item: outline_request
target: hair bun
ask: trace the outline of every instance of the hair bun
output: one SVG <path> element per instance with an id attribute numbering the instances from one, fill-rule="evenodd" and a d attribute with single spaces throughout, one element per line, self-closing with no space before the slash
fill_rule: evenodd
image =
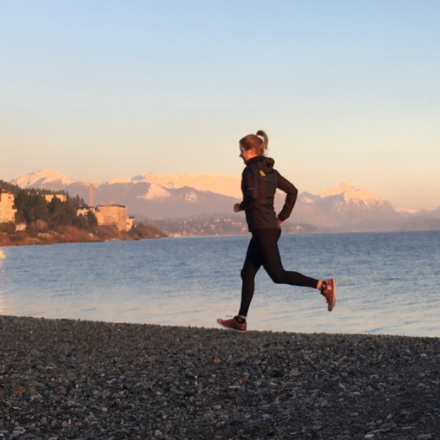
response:
<path id="1" fill-rule="evenodd" d="M 256 134 L 258 136 L 263 138 L 263 141 L 261 147 L 263 150 L 263 151 L 268 148 L 268 137 L 266 133 L 262 130 L 258 130 Z"/>

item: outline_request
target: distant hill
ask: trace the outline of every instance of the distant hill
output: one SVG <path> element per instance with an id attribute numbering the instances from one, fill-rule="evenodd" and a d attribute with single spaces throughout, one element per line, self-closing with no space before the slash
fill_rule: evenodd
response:
<path id="1" fill-rule="evenodd" d="M 310 224 L 323 228 L 345 231 L 394 230 L 398 228 L 402 220 L 402 216 L 394 210 L 390 203 L 366 190 L 356 188 L 347 182 L 343 182 L 337 187 L 326 190 L 317 195 L 304 192 L 300 194 L 294 214 L 294 221 Z"/>
<path id="2" fill-rule="evenodd" d="M 238 199 L 216 193 L 201 191 L 189 187 L 177 188 L 166 188 L 156 184 L 144 182 L 130 182 L 126 183 L 100 184 L 94 191 L 94 205 L 106 203 L 122 204 L 127 206 L 128 214 L 134 216 L 144 216 L 154 219 L 183 217 L 217 213 L 231 213 L 233 205 Z M 70 193 L 77 194 L 89 201 L 89 187 L 77 183 L 68 186 L 65 190 Z"/>
<path id="3" fill-rule="evenodd" d="M 101 183 L 105 185 L 130 184 L 138 184 L 145 183 L 157 185 L 169 189 L 177 189 L 187 187 L 193 188 L 199 191 L 207 191 L 237 198 L 241 198 L 240 182 L 240 178 L 235 176 L 221 175 L 197 174 L 189 174 L 187 173 L 156 175 L 147 171 L 147 173 L 129 178 L 116 178 L 111 180 L 107 183 Z M 38 188 L 54 190 L 60 190 L 68 188 L 72 184 L 82 183 L 56 171 L 45 169 L 24 175 L 12 180 L 10 182 L 23 188 Z"/>
<path id="4" fill-rule="evenodd" d="M 60 191 L 65 189 L 66 187 L 75 182 L 75 181 L 60 173 L 52 170 L 46 169 L 42 169 L 42 170 L 24 175 L 10 181 L 10 183 L 18 186 L 22 188 L 34 188 L 45 189 L 53 191 Z"/>
<path id="5" fill-rule="evenodd" d="M 426 231 L 430 230 L 432 231 L 436 231 L 440 230 L 440 218 L 431 218 L 427 219 L 423 218 L 421 219 L 417 219 L 409 220 L 402 225 L 402 230 L 407 231 Z"/>
<path id="6" fill-rule="evenodd" d="M 152 219 L 167 218 L 173 218 L 206 214 L 212 214 L 218 212 L 231 213 L 233 204 L 240 200 L 229 195 L 234 192 L 233 188 L 240 185 L 238 177 L 181 174 L 156 176 L 150 172 L 130 179 L 114 179 L 108 183 L 98 183 L 94 189 L 94 205 L 106 203 L 122 204 L 127 206 L 128 214 L 134 216 L 146 216 Z M 45 169 L 13 179 L 11 182 L 26 188 L 38 188 L 65 191 L 72 195 L 78 195 L 88 202 L 90 198 L 90 189 L 88 185 L 80 181 L 76 181 L 55 171 Z M 212 189 L 220 189 L 224 180 L 223 193 L 210 191 Z M 192 182 L 193 186 L 182 186 L 188 182 Z M 164 185 L 156 183 L 161 181 Z"/>
<path id="7" fill-rule="evenodd" d="M 105 183 L 97 183 L 94 192 L 94 204 L 111 203 L 126 205 L 129 215 L 153 220 L 168 219 L 177 219 L 201 216 L 220 216 L 231 215 L 233 204 L 241 199 L 240 177 L 184 173 L 158 176 L 152 173 L 146 173 L 128 179 L 118 178 Z M 365 189 L 359 189 L 346 182 L 342 182 L 339 186 L 325 190 L 318 194 L 300 192 L 292 217 L 284 225 L 308 225 L 307 228 L 315 228 L 320 231 L 339 232 L 412 230 L 410 228 L 420 228 L 423 224 L 428 228 L 432 228 L 434 224 L 420 222 L 415 226 L 414 220 L 426 220 L 440 218 L 440 207 L 433 211 L 413 212 L 406 210 L 399 212 L 394 209 L 389 202 Z M 63 190 L 72 195 L 78 195 L 88 202 L 90 197 L 88 185 L 52 170 L 43 169 L 14 179 L 12 183 L 28 188 L 43 188 L 58 191 Z M 279 192 L 276 196 L 276 209 L 280 210 L 284 200 L 284 194 Z"/>
<path id="8" fill-rule="evenodd" d="M 157 175 L 148 172 L 141 175 L 135 176 L 130 179 L 112 179 L 108 184 L 125 183 L 139 183 L 143 182 L 158 185 L 165 188 L 177 189 L 187 187 L 193 188 L 199 191 L 206 191 L 220 194 L 236 198 L 241 198 L 240 178 L 235 176 L 221 175 L 197 174 L 190 174 L 186 173 Z"/>
<path id="9" fill-rule="evenodd" d="M 243 212 L 242 214 L 224 215 L 220 214 L 195 216 L 176 219 L 166 219 L 156 220 L 144 219 L 150 224 L 152 224 L 172 235 L 177 236 L 192 236 L 215 235 L 233 235 L 248 234 L 248 229 Z M 326 232 L 311 225 L 303 224 L 295 224 L 287 221 L 283 226 L 283 232 L 289 234 Z"/>

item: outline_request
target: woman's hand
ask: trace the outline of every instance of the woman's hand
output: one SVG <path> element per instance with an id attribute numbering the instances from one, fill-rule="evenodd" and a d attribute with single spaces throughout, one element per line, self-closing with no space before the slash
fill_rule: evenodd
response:
<path id="1" fill-rule="evenodd" d="M 241 212 L 240 211 L 240 205 L 239 203 L 235 203 L 233 208 L 235 213 Z"/>
<path id="2" fill-rule="evenodd" d="M 277 217 L 278 222 L 279 220 L 280 227 L 283 223 L 283 221 L 279 219 L 278 215 Z"/>

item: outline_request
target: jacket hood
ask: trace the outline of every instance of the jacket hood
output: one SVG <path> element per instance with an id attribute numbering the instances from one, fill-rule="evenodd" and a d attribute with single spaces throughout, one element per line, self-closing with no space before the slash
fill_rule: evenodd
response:
<path id="1" fill-rule="evenodd" d="M 258 156 L 253 158 L 248 161 L 247 165 L 254 164 L 255 164 L 266 174 L 271 173 L 273 172 L 273 168 L 275 161 L 271 158 L 264 156 Z"/>

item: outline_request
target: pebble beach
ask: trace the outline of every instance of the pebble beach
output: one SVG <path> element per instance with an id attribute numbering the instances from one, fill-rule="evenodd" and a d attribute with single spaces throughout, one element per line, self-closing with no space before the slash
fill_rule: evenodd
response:
<path id="1" fill-rule="evenodd" d="M 440 439 L 440 339 L 379 335 L 309 334 L 249 331 L 243 334 L 225 330 L 134 324 L 116 324 L 100 322 L 0 316 L 0 439 L 44 440 L 73 439 L 79 440 L 94 439 L 119 440 L 124 439 L 327 439 L 408 439 L 420 440 Z"/>

